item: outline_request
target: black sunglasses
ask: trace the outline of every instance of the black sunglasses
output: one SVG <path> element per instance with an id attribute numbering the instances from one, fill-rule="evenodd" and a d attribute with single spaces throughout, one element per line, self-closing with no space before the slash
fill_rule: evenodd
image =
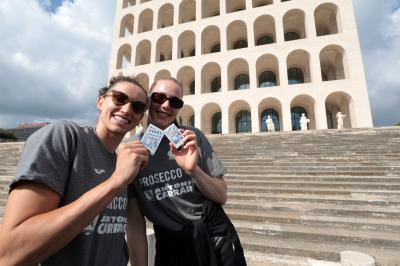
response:
<path id="1" fill-rule="evenodd" d="M 122 106 L 128 103 L 129 102 L 131 103 L 131 107 L 134 113 L 139 114 L 143 114 L 147 109 L 147 105 L 141 101 L 135 100 L 131 100 L 125 93 L 118 91 L 114 90 L 110 90 L 110 94 L 104 96 L 104 97 L 111 96 L 112 98 L 113 103 L 117 106 Z"/>
<path id="2" fill-rule="evenodd" d="M 166 94 L 158 92 L 153 92 L 151 95 L 151 100 L 159 104 L 163 104 L 164 102 L 168 100 L 169 102 L 170 107 L 177 109 L 183 108 L 182 107 L 184 103 L 182 100 L 175 96 L 171 97 L 167 97 Z"/>

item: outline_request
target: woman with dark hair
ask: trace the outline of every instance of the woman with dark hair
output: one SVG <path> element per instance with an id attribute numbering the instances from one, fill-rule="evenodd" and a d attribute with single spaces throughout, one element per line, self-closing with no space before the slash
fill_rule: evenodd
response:
<path id="1" fill-rule="evenodd" d="M 148 152 L 139 141 L 119 145 L 117 156 L 116 150 L 125 134 L 137 125 L 147 108 L 147 96 L 145 91 L 134 78 L 119 76 L 110 80 L 110 85 L 100 90 L 96 105 L 101 114 L 95 127 L 80 126 L 72 122 L 64 121 L 53 123 L 35 132 L 26 142 L 15 176 L 10 185 L 10 191 L 3 222 L 0 228 L 0 265 L 52 265 L 56 266 L 95 265 L 126 265 L 128 260 L 125 236 L 127 200 L 127 185 L 133 181 L 138 171 L 146 165 L 148 160 Z"/>

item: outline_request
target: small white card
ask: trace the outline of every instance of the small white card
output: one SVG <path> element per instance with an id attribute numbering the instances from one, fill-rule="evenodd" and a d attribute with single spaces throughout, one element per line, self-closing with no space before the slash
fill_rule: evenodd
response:
<path id="1" fill-rule="evenodd" d="M 141 140 L 142 144 L 149 150 L 151 155 L 154 155 L 164 135 L 164 131 L 155 126 L 151 124 L 148 127 Z"/>
<path id="2" fill-rule="evenodd" d="M 183 143 L 184 136 L 183 135 L 179 130 L 177 126 L 174 123 L 164 130 L 164 132 L 167 137 L 174 146 L 178 149 Z"/>

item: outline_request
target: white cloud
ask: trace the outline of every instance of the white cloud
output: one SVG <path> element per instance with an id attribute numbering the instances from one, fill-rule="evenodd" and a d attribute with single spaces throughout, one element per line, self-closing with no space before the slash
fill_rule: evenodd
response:
<path id="1" fill-rule="evenodd" d="M 50 121 L 62 119 L 72 119 L 81 123 L 93 124 L 97 113 L 95 106 L 97 94 L 97 89 L 106 84 L 108 71 L 115 7 L 115 1 L 77 0 L 72 3 L 66 0 L 56 13 L 47 13 L 36 0 L 15 1 L 11 0 L 1 0 L 0 5 L 0 15 L 1 19 L 0 32 L 2 36 L 8 36 L 0 42 L 0 112 L 0 127 L 6 128 L 13 127 L 20 123 Z"/>
<path id="2" fill-rule="evenodd" d="M 400 0 L 387 0 L 383 1 L 369 0 L 353 0 L 362 50 L 370 100 L 374 122 L 375 126 L 393 125 L 400 122 L 400 113 L 397 108 L 400 104 L 400 86 L 397 78 L 400 67 L 400 54 L 399 50 L 400 44 L 400 12 L 398 8 L 400 5 Z"/>
<path id="3" fill-rule="evenodd" d="M 26 0 L 22 1 L 8 0 L 0 0 L 0 33 L 3 37 L 0 44 L 0 127 L 13 127 L 20 123 L 50 121 L 66 118 L 83 123 L 93 123 L 96 118 L 95 100 L 98 88 L 106 83 L 111 46 L 112 33 L 114 21 L 115 1 L 105 0 L 75 0 L 74 2 L 64 1 L 55 14 L 46 12 L 44 7 L 51 5 L 49 0 Z M 397 108 L 400 103 L 399 83 L 397 78 L 400 67 L 400 0 L 353 0 L 362 50 L 374 123 L 377 126 L 394 124 L 400 121 L 400 113 Z"/>

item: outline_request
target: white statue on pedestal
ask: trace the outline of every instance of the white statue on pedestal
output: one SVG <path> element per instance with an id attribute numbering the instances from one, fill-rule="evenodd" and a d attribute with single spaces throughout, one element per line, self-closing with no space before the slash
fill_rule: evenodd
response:
<path id="1" fill-rule="evenodd" d="M 302 130 L 306 130 L 308 129 L 307 125 L 310 121 L 305 115 L 303 112 L 301 115 L 301 117 L 299 121 L 301 129 Z"/>
<path id="2" fill-rule="evenodd" d="M 266 121 L 267 128 L 268 132 L 275 132 L 275 126 L 273 121 L 270 116 L 271 115 L 268 115 Z"/>
<path id="3" fill-rule="evenodd" d="M 346 116 L 346 114 L 342 114 L 340 111 L 336 114 L 337 122 L 337 129 L 342 129 L 343 127 L 343 120 Z"/>

